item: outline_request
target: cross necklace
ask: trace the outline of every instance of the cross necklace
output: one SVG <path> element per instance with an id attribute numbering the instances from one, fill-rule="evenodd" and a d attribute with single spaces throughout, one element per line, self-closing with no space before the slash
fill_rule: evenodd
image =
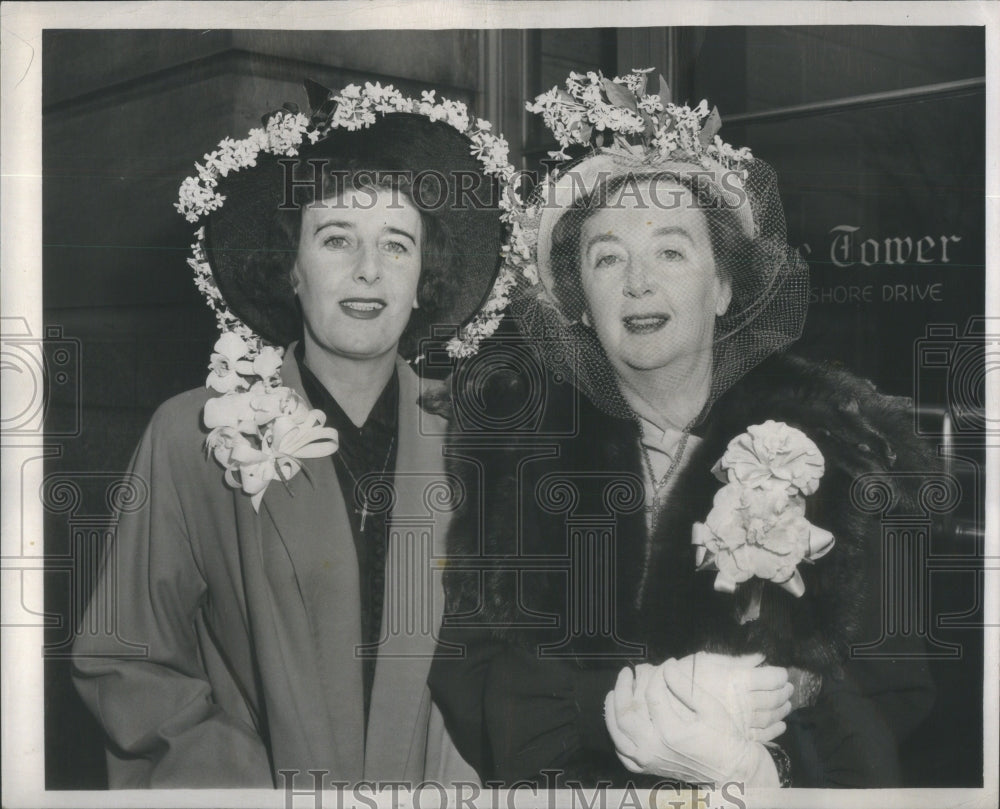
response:
<path id="1" fill-rule="evenodd" d="M 338 457 L 354 483 L 355 500 L 359 491 L 362 499 L 362 505 L 360 525 L 360 529 L 363 534 L 367 517 L 370 513 L 368 509 L 369 499 L 367 491 L 363 490 L 360 485 L 359 480 L 351 469 L 342 453 L 337 453 L 334 457 Z M 378 474 L 378 481 L 382 480 L 386 471 L 389 460 L 391 456 L 395 440 L 395 435 L 393 435 L 390 441 L 389 447 L 384 458 L 381 471 Z"/>

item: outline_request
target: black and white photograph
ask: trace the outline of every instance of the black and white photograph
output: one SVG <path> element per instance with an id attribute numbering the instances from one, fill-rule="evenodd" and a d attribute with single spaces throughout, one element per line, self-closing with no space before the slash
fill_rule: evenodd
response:
<path id="1" fill-rule="evenodd" d="M 5 3 L 2 8 L 2 620 L 3 806 L 409 807 L 993 807 L 1000 798 L 1000 536 L 1000 323 L 997 75 L 1000 6 L 975 2 L 421 2 Z"/>

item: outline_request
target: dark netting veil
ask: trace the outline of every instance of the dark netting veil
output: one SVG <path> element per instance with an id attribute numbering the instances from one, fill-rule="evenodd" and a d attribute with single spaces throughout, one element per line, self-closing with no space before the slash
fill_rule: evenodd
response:
<path id="1" fill-rule="evenodd" d="M 569 379 L 597 406 L 615 416 L 647 415 L 663 394 L 690 389 L 698 406 L 674 426 L 689 429 L 734 382 L 772 353 L 782 350 L 800 336 L 807 307 L 808 267 L 787 241 L 785 219 L 773 168 L 744 149 L 736 150 L 718 138 L 719 116 L 703 102 L 695 109 L 670 103 L 662 78 L 659 96 L 645 94 L 646 72 L 637 71 L 612 81 L 597 74 L 571 74 L 566 91 L 553 89 L 527 108 L 541 113 L 563 147 L 586 143 L 590 154 L 561 166 L 539 184 L 518 220 L 533 253 L 538 281 L 516 296 L 511 311 L 537 346 L 550 372 Z"/>

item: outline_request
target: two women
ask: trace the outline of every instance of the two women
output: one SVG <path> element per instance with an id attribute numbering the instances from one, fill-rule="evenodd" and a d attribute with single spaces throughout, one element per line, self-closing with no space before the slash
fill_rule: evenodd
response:
<path id="1" fill-rule="evenodd" d="M 889 786 L 901 783 L 897 745 L 927 713 L 931 689 L 917 649 L 900 644 L 893 659 L 855 659 L 853 646 L 881 638 L 881 526 L 851 500 L 857 477 L 892 470 L 924 471 L 934 462 L 908 431 L 906 403 L 880 396 L 868 382 L 781 353 L 800 333 L 806 307 L 807 267 L 787 241 L 773 172 L 746 150 L 735 150 L 717 138 L 718 118 L 704 106 L 692 110 L 645 91 L 646 74 L 636 71 L 620 80 L 572 74 L 565 89 L 540 96 L 535 105 L 564 147 L 577 143 L 591 150 L 545 183 L 519 223 L 540 278 L 514 310 L 528 338 L 524 354 L 540 358 L 548 381 L 541 396 L 531 373 L 489 374 L 490 353 L 467 378 L 488 383 L 463 393 L 498 414 L 537 410 L 534 433 L 502 448 L 454 427 L 452 455 L 473 496 L 452 525 L 445 642 L 465 647 L 464 659 L 436 661 L 431 684 L 461 751 L 489 779 L 596 783 L 740 781 L 758 786 Z"/>
<path id="2" fill-rule="evenodd" d="M 224 141 L 182 190 L 181 211 L 205 222 L 193 264 L 222 328 L 206 390 L 184 393 L 158 410 L 137 451 L 132 471 L 150 482 L 150 501 L 122 518 L 92 610 L 116 599 L 118 639 L 145 647 L 135 656 L 99 637 L 81 636 L 76 648 L 77 687 L 107 732 L 113 786 L 283 786 L 281 772 L 321 771 L 323 783 L 467 777 L 432 704 L 427 679 L 442 608 L 435 563 L 449 537 L 448 621 L 429 683 L 461 753 L 485 778 L 536 779 L 556 768 L 563 782 L 743 780 L 756 785 L 889 785 L 899 780 L 894 746 L 925 709 L 926 684 L 917 666 L 850 660 L 851 644 L 870 640 L 878 615 L 878 526 L 849 506 L 851 483 L 862 472 L 920 467 L 928 460 L 901 428 L 902 408 L 857 379 L 776 354 L 798 336 L 805 307 L 805 267 L 788 245 L 773 177 L 762 163 L 717 141 L 711 117 L 644 92 L 644 73 L 616 83 L 584 76 L 538 103 L 565 144 L 607 137 L 607 144 L 542 189 L 538 203 L 519 214 L 507 265 L 487 303 L 500 245 L 500 196 L 483 205 L 483 190 L 512 176 L 501 143 L 450 102 L 414 101 L 379 86 L 315 93 L 313 118 L 286 109 L 242 142 Z M 428 489 L 445 482 L 442 420 L 418 409 L 419 381 L 407 363 L 435 323 L 469 324 L 451 350 L 461 356 L 492 330 L 515 274 L 533 276 L 525 256 L 534 256 L 539 280 L 518 303 L 528 352 L 542 359 L 548 378 L 532 391 L 519 376 L 486 391 L 486 409 L 535 407 L 531 431 L 481 430 L 467 441 L 456 418 L 447 452 L 466 484 L 459 514 L 429 508 Z"/>

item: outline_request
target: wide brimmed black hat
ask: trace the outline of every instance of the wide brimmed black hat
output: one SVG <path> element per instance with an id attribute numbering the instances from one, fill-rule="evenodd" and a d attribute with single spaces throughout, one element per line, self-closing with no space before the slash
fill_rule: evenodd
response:
<path id="1" fill-rule="evenodd" d="M 256 164 L 219 179 L 216 191 L 224 197 L 224 204 L 208 213 L 203 246 L 215 280 L 230 310 L 255 332 L 272 344 L 283 346 L 302 336 L 301 314 L 282 261 L 259 261 L 260 254 L 275 249 L 271 239 L 279 207 L 294 202 L 296 194 L 320 171 L 328 174 L 349 171 L 405 173 L 418 207 L 432 214 L 443 224 L 455 255 L 450 267 L 461 276 L 429 320 L 428 315 L 416 309 L 401 343 L 403 354 L 414 354 L 419 341 L 430 336 L 431 326 L 460 327 L 472 318 L 488 298 L 500 265 L 502 234 L 500 191 L 496 179 L 486 174 L 469 138 L 449 123 L 416 113 L 389 112 L 362 129 L 331 128 L 315 143 L 305 143 L 293 158 L 267 153 L 259 153 Z"/>

